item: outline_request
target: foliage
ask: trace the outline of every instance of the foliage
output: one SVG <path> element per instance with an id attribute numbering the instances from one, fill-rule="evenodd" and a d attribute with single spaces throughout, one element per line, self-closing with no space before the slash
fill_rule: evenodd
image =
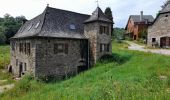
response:
<path id="1" fill-rule="evenodd" d="M 3 99 L 6 100 L 7 97 L 8 98 L 12 97 L 10 96 L 19 97 L 20 95 L 24 95 L 26 93 L 32 92 L 37 90 L 41 88 L 43 85 L 43 83 L 38 82 L 34 80 L 34 79 L 31 75 L 27 75 L 23 77 L 23 79 L 15 83 L 15 88 L 14 88 L 9 91 L 7 91 L 7 95 L 8 94 L 6 98 L 5 98 Z M 0 96 L 3 96 L 5 94 L 1 94 Z"/>
<path id="2" fill-rule="evenodd" d="M 123 40 L 125 37 L 124 36 L 125 30 L 122 28 L 114 28 L 114 32 L 112 33 L 114 33 L 114 37 L 119 40 Z"/>
<path id="3" fill-rule="evenodd" d="M 28 77 L 21 80 L 16 83 L 16 87 L 9 91 L 1 95 L 0 96 L 1 100 L 8 100 L 12 98 L 14 100 L 57 100 L 114 100 L 120 100 L 118 99 L 127 100 L 156 100 L 154 99 L 161 100 L 170 100 L 170 57 L 168 56 L 161 55 L 136 51 L 127 50 L 127 44 L 123 42 L 119 43 L 114 41 L 112 44 L 113 51 L 113 55 L 108 58 L 104 56 L 104 62 L 98 62 L 94 67 L 89 70 L 78 75 L 72 78 L 61 82 L 51 83 L 44 83 L 38 82 Z M 159 78 L 163 76 L 166 78 Z"/>
<path id="4" fill-rule="evenodd" d="M 0 28 L 0 44 L 5 44 L 6 40 L 6 37 L 4 33 L 5 32 L 3 27 L 1 25 Z"/>
<path id="5" fill-rule="evenodd" d="M 23 16 L 18 16 L 15 18 L 8 14 L 6 14 L 5 13 L 4 18 L 0 18 L 0 44 L 5 42 L 6 43 L 10 44 L 9 43 L 9 39 L 16 34 L 19 28 L 21 27 L 23 19 L 24 20 L 25 20 L 27 19 Z"/>
<path id="6" fill-rule="evenodd" d="M 105 14 L 107 18 L 111 20 L 113 22 L 114 22 L 113 19 L 113 17 L 112 12 L 110 7 L 107 7 L 105 10 Z M 111 32 L 113 37 L 113 30 Z M 111 27 L 113 28 L 113 23 Z"/>
<path id="7" fill-rule="evenodd" d="M 147 29 L 145 29 L 140 32 L 139 33 L 139 37 L 142 39 L 146 39 L 147 37 Z"/>
<path id="8" fill-rule="evenodd" d="M 111 20 L 113 23 L 113 17 L 112 12 L 110 7 L 107 7 L 105 10 L 105 14 L 107 18 Z"/>

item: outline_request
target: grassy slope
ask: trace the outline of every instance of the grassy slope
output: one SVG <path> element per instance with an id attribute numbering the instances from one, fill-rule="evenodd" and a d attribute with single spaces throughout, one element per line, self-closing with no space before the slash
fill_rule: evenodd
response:
<path id="1" fill-rule="evenodd" d="M 8 92 L 0 96 L 3 100 L 7 100 L 13 98 L 13 99 L 36 100 L 51 100 L 55 99 L 76 100 L 76 99 L 81 100 L 85 100 L 96 99 L 94 100 L 103 99 L 130 99 L 128 100 L 135 99 L 142 99 L 140 100 L 146 99 L 150 100 L 157 99 L 165 99 L 170 100 L 170 57 L 166 56 L 146 53 L 134 51 L 129 51 L 124 48 L 128 46 L 125 44 L 120 44 L 113 42 L 113 55 L 117 56 L 114 61 L 106 63 L 99 63 L 93 68 L 88 71 L 68 80 L 56 83 L 43 83 L 33 80 L 29 77 L 25 77 L 24 79 L 17 83 L 15 88 Z M 168 78 L 161 80 L 159 77 L 161 76 L 165 76 Z"/>
<path id="2" fill-rule="evenodd" d="M 7 45 L 2 45 L 4 46 L 0 46 L 0 69 L 4 68 L 5 65 L 6 67 L 9 63 L 10 54 L 9 51 L 9 46 Z"/>
<path id="3" fill-rule="evenodd" d="M 5 85 L 11 83 L 13 83 L 14 82 L 11 77 L 11 75 L 7 73 L 3 73 L 3 69 L 9 64 L 10 53 L 9 52 L 9 45 L 0 45 L 0 80 L 8 80 L 4 82 L 0 82 L 0 86 Z"/>

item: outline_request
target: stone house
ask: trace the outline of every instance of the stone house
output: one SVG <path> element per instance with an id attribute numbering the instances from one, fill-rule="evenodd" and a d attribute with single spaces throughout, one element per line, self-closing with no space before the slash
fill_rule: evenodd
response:
<path id="1" fill-rule="evenodd" d="M 11 47 L 10 54 L 11 52 L 10 68 L 11 72 L 17 77 L 21 77 L 23 74 L 30 73 L 34 75 L 35 77 L 54 76 L 58 78 L 63 78 L 67 75 L 74 75 L 82 71 L 86 70 L 90 67 L 94 65 L 103 55 L 112 54 L 112 41 L 111 37 L 112 23 L 104 14 L 98 6 L 91 16 L 74 12 L 53 8 L 47 6 L 43 13 L 32 19 L 26 22 L 20 29 L 15 36 L 11 38 L 11 42 L 10 43 Z"/>
<path id="2" fill-rule="evenodd" d="M 148 46 L 154 46 L 154 47 L 156 46 L 164 48 L 170 48 L 170 0 L 167 0 L 165 4 L 163 5 L 161 10 L 159 12 L 152 25 L 149 26 L 148 31 Z"/>
<path id="3" fill-rule="evenodd" d="M 130 15 L 130 16 L 129 18 L 126 26 L 125 29 L 126 30 L 125 37 L 132 38 L 130 39 L 136 40 L 140 38 L 146 39 L 147 38 L 146 36 L 142 36 L 141 33 L 146 31 L 147 32 L 148 25 L 150 25 L 154 20 L 153 16 L 151 15 L 143 15 L 143 11 L 142 10 L 140 15 Z"/>

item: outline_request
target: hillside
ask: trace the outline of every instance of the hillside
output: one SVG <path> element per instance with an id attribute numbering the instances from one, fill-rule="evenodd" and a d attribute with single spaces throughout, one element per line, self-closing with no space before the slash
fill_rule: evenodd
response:
<path id="1" fill-rule="evenodd" d="M 70 79 L 63 81 L 46 83 L 38 81 L 33 80 L 30 76 L 27 76 L 20 81 L 15 82 L 15 88 L 5 93 L 0 95 L 0 99 L 5 100 L 11 100 L 11 98 L 15 100 L 46 100 L 86 100 L 121 100 L 119 99 L 128 100 L 139 100 L 139 99 L 143 100 L 147 99 L 148 100 L 153 100 L 155 99 L 160 100 L 164 99 L 165 100 L 170 100 L 170 57 L 156 54 L 146 53 L 135 51 L 131 51 L 127 50 L 127 44 L 121 43 L 113 42 L 113 56 L 109 59 L 104 60 L 97 63 L 93 68 Z M 2 45 L 0 48 L 4 48 Z"/>

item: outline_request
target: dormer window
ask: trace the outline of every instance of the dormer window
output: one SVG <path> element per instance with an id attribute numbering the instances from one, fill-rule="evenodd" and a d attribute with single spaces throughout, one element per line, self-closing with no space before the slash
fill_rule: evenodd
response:
<path id="1" fill-rule="evenodd" d="M 32 27 L 33 25 L 31 24 L 28 28 L 28 32 Z"/>
<path id="2" fill-rule="evenodd" d="M 75 30 L 76 28 L 74 24 L 71 24 L 70 27 L 71 30 Z"/>
<path id="3" fill-rule="evenodd" d="M 36 28 L 38 28 L 39 24 L 40 26 L 40 21 L 38 21 L 35 27 Z"/>

